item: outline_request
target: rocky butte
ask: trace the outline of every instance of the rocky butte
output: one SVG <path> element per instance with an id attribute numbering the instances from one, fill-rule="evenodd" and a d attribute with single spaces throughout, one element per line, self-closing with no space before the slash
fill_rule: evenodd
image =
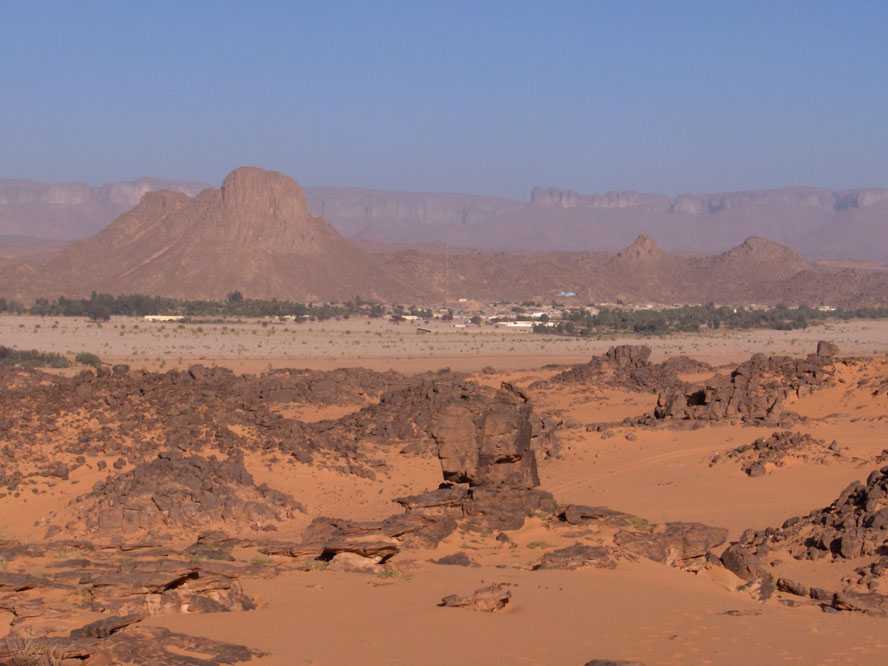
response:
<path id="1" fill-rule="evenodd" d="M 325 219 L 310 215 L 301 186 L 281 173 L 245 166 L 228 174 L 220 188 L 207 188 L 193 198 L 179 192 L 163 191 L 146 193 L 138 205 L 95 236 L 75 243 L 31 273 L 20 290 L 35 294 L 46 293 L 87 294 L 91 291 L 145 293 L 194 298 L 219 298 L 236 289 L 255 297 L 278 297 L 304 300 L 349 299 L 359 290 L 362 295 L 412 296 L 413 290 L 392 278 L 378 261 L 343 238 Z"/>

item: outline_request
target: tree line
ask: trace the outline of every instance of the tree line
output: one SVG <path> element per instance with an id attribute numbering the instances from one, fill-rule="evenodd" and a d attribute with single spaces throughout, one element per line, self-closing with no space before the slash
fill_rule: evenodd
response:
<path id="1" fill-rule="evenodd" d="M 888 318 L 888 307 L 822 310 L 805 306 L 797 307 L 778 306 L 767 310 L 713 305 L 714 304 L 653 310 L 603 309 L 596 313 L 580 309 L 563 311 L 561 319 L 556 325 L 538 325 L 533 328 L 536 333 L 578 336 L 585 336 L 611 332 L 650 335 L 660 335 L 678 332 L 698 332 L 702 330 L 735 329 L 755 329 L 794 330 L 803 329 L 814 323 L 830 320 L 875 319 Z"/>
<path id="2" fill-rule="evenodd" d="M 188 300 L 139 294 L 119 295 L 92 293 L 90 297 L 76 299 L 61 297 L 55 299 L 37 298 L 29 308 L 15 301 L 0 298 L 0 313 L 27 314 L 42 316 L 85 317 L 99 321 L 107 320 L 112 316 L 179 315 L 187 318 L 200 317 L 284 317 L 289 316 L 306 319 L 321 320 L 359 315 L 382 318 L 386 313 L 386 308 L 381 304 L 356 297 L 343 303 L 302 303 L 293 301 L 273 299 L 252 299 L 244 297 L 240 291 L 231 292 L 224 300 Z"/>

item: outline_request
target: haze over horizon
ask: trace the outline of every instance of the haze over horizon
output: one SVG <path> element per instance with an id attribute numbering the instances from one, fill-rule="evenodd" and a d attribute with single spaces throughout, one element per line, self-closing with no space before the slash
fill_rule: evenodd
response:
<path id="1" fill-rule="evenodd" d="M 0 32 L 0 83 L 7 93 L 0 109 L 0 177 L 99 183 L 149 176 L 217 183 L 234 165 L 255 164 L 283 171 L 306 185 L 347 185 L 381 189 L 492 194 L 524 199 L 534 185 L 553 185 L 585 192 L 631 189 L 669 194 L 809 185 L 838 188 L 888 185 L 888 128 L 883 121 L 888 100 L 882 72 L 888 51 L 883 34 L 888 8 L 879 3 L 776 5 L 755 2 L 733 7 L 687 2 L 674 5 L 569 2 L 546 8 L 528 3 L 489 3 L 479 7 L 350 3 L 264 3 L 260 6 L 156 3 L 145 7 L 96 2 L 73 5 L 34 2 L 6 6 Z"/>

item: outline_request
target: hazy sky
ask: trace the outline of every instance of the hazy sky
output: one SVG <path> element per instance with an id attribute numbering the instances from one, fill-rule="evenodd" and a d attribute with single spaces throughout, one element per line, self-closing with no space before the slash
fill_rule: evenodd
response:
<path id="1" fill-rule="evenodd" d="M 220 2 L 120 2 L 0 0 L 0 177 L 101 182 L 147 175 L 218 182 L 235 165 L 254 164 L 283 170 L 305 184 L 349 184 L 381 188 L 490 193 L 524 197 L 534 184 L 566 186 L 584 192 L 630 189 L 667 192 L 728 190 L 792 184 L 888 186 L 888 3 L 722 0 L 639 2 L 406 1 Z"/>

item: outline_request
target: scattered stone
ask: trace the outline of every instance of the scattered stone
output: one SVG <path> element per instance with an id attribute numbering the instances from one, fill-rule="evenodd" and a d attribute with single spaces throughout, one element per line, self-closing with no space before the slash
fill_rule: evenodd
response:
<path id="1" fill-rule="evenodd" d="M 782 467 L 791 460 L 823 464 L 844 459 L 841 448 L 836 441 L 829 443 L 806 434 L 787 431 L 776 432 L 766 438 L 760 438 L 749 444 L 734 448 L 724 453 L 713 456 L 710 460 L 710 466 L 729 461 L 738 462 L 744 473 L 751 477 L 763 476 L 773 469 Z"/>
<path id="2" fill-rule="evenodd" d="M 448 595 L 441 600 L 438 605 L 442 607 L 459 607 L 484 612 L 494 612 L 502 610 L 509 604 L 512 596 L 506 585 L 502 584 L 493 584 L 486 587 L 481 588 L 468 595 L 463 596 L 455 595 Z"/>

